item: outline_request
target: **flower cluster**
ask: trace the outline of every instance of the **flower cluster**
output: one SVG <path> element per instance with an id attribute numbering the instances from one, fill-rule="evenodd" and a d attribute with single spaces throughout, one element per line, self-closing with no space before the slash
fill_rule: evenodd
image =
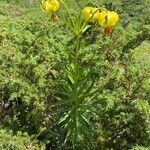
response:
<path id="1" fill-rule="evenodd" d="M 113 30 L 112 27 L 113 27 L 117 24 L 119 20 L 119 16 L 117 12 L 111 11 L 106 10 L 108 9 L 102 8 L 92 7 L 88 6 L 90 7 L 84 7 L 86 8 L 82 9 L 81 14 L 84 19 L 88 22 L 95 22 L 97 21 L 99 25 L 103 27 L 104 29 L 104 31 L 105 35 L 110 34 L 111 34 Z M 58 19 L 57 15 L 54 13 L 59 9 L 60 5 L 58 1 L 59 0 L 42 0 L 41 7 L 41 9 L 45 12 L 52 13 L 52 19 Z M 63 0 L 62 2 L 64 3 Z M 68 8 L 67 9 L 68 11 Z"/>
<path id="2" fill-rule="evenodd" d="M 92 7 L 85 7 L 82 11 L 82 15 L 85 20 L 90 22 L 97 21 L 98 21 L 98 24 L 104 28 L 105 28 L 105 34 L 108 34 L 112 32 L 112 27 L 113 27 L 117 24 L 119 20 L 119 16 L 116 12 L 112 11 L 109 11 L 103 8 L 103 9 Z"/>

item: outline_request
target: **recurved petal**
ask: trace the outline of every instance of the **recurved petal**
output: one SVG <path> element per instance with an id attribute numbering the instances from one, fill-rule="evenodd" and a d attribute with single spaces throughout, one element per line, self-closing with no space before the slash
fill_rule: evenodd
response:
<path id="1" fill-rule="evenodd" d="M 82 15 L 85 20 L 89 20 L 92 15 L 92 9 L 94 8 L 90 7 L 85 7 L 82 11 Z"/>
<path id="2" fill-rule="evenodd" d="M 111 26 L 110 27 L 114 26 L 118 23 L 119 19 L 119 15 L 117 13 L 113 11 L 114 12 L 109 12 L 107 16 L 108 17 L 107 20 L 107 26 Z"/>
<path id="3" fill-rule="evenodd" d="M 107 19 L 107 11 L 103 11 L 99 13 L 98 16 L 98 21 L 99 25 L 103 26 L 104 27 L 106 23 Z"/>

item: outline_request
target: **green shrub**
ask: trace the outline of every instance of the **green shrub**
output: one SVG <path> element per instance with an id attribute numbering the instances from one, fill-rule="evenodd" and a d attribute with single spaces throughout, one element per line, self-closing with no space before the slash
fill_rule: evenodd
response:
<path id="1" fill-rule="evenodd" d="M 24 133 L 18 132 L 15 136 L 12 131 L 1 129 L 0 132 L 0 149 L 3 150 L 44 150 L 45 146 L 38 141 L 36 140 L 34 140 L 26 134 Z"/>
<path id="2" fill-rule="evenodd" d="M 148 148 L 141 146 L 136 146 L 130 150 L 149 150 L 150 148 L 150 147 L 146 147 Z"/>
<path id="3" fill-rule="evenodd" d="M 55 32 L 55 24 L 50 22 L 48 16 L 42 16 L 39 12 L 39 14 L 34 13 L 31 15 L 27 15 L 20 18 L 12 19 L 1 20 L 1 29 L 0 43 L 2 43 L 0 46 L 1 51 L 0 54 L 0 74 L 1 90 L 7 93 L 7 100 L 17 106 L 13 108 L 10 117 L 13 121 L 9 121 L 17 127 L 26 128 L 26 124 L 31 127 L 31 121 L 38 121 L 32 126 L 34 127 L 29 130 L 33 133 L 40 126 L 46 122 L 42 119 L 46 119 L 43 112 L 53 100 L 54 95 L 55 91 L 55 85 L 57 85 L 57 78 L 59 78 L 60 66 L 62 60 L 61 56 L 63 47 L 61 42 L 65 43 L 68 39 L 64 38 L 63 30 L 58 30 Z M 15 119 L 16 117 L 21 119 L 21 121 Z M 40 118 L 38 114 L 42 115 Z M 30 110 L 30 114 L 28 113 Z M 22 120 L 24 117 L 24 121 Z"/>

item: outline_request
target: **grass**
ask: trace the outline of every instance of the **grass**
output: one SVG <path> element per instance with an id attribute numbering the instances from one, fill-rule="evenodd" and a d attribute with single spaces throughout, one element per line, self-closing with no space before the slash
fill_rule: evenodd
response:
<path id="1" fill-rule="evenodd" d="M 134 55 L 140 63 L 141 63 L 148 68 L 149 71 L 150 67 L 150 41 L 144 41 L 140 46 L 135 49 Z M 145 80 L 144 85 L 144 87 L 147 91 L 150 90 L 150 76 L 149 78 Z"/>
<path id="2" fill-rule="evenodd" d="M 135 51 L 134 55 L 138 60 L 138 61 L 143 63 L 148 67 L 150 68 L 150 41 L 144 41 L 140 46 L 135 49 Z"/>

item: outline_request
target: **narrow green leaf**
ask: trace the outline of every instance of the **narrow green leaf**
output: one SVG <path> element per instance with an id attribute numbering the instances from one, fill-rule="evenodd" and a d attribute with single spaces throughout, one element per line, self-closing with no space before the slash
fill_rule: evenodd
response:
<path id="1" fill-rule="evenodd" d="M 73 111 L 68 111 L 70 112 L 66 112 L 68 113 L 63 117 L 60 119 L 59 124 L 60 124 L 65 121 L 69 118 L 72 112 Z"/>
<path id="2" fill-rule="evenodd" d="M 98 91 L 96 89 L 94 92 L 90 93 L 90 92 L 92 89 L 94 85 L 94 80 L 85 91 L 84 93 L 83 91 L 83 93 L 80 97 L 79 99 L 82 101 L 87 97 L 92 96 Z"/>
<path id="3" fill-rule="evenodd" d="M 87 125 L 91 126 L 90 125 L 90 123 L 82 114 L 81 116 L 85 123 L 86 121 Z"/>
<path id="4" fill-rule="evenodd" d="M 69 74 L 67 75 L 73 85 L 75 84 L 75 80 L 74 80 L 73 76 L 72 76 Z"/>
<path id="5" fill-rule="evenodd" d="M 90 25 L 86 25 L 82 30 L 82 34 L 88 30 L 86 29 L 88 29 L 92 26 Z"/>
<path id="6" fill-rule="evenodd" d="M 65 48 L 65 55 L 67 60 L 69 60 L 70 56 L 70 52 L 68 48 Z"/>
<path id="7" fill-rule="evenodd" d="M 75 72 L 75 67 L 74 63 L 71 63 L 71 67 L 74 72 Z"/>
<path id="8" fill-rule="evenodd" d="M 73 100 L 62 100 L 55 103 L 55 104 L 50 106 L 50 108 L 62 105 L 64 104 L 73 102 Z"/>

